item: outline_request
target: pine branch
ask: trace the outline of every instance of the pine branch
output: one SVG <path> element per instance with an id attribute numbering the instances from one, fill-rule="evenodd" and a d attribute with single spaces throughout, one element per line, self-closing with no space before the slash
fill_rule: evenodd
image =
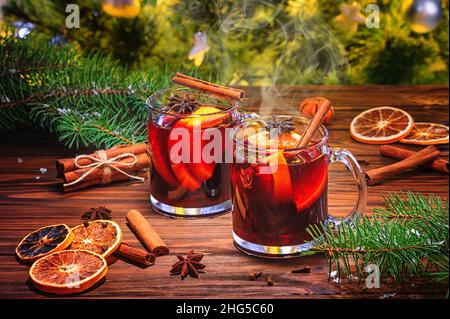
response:
<path id="1" fill-rule="evenodd" d="M 310 227 L 308 231 L 313 238 L 315 243 L 313 251 L 326 253 L 330 274 L 334 265 L 338 276 L 345 275 L 350 282 L 355 275 L 360 281 L 364 275 L 366 266 L 370 264 L 378 265 L 382 275 L 399 281 L 416 276 L 428 276 L 439 280 L 448 279 L 449 264 L 448 249 L 448 201 L 443 201 L 439 197 L 431 195 L 427 197 L 423 195 L 410 193 L 406 195 L 393 193 L 385 197 L 385 208 L 375 209 L 372 218 L 364 216 L 359 220 L 351 224 L 341 224 L 336 230 L 329 224 Z"/>
<path id="2" fill-rule="evenodd" d="M 0 122 L 0 129 L 8 129 L 38 126 L 56 133 L 70 147 L 79 147 L 83 145 L 94 145 L 99 148 L 111 147 L 119 144 L 141 142 L 146 140 L 147 111 L 145 101 L 149 94 L 169 84 L 171 70 L 140 72 L 130 73 L 106 57 L 96 54 L 80 54 L 71 46 L 49 46 L 49 39 L 41 35 L 30 36 L 25 40 L 14 38 L 14 28 L 0 32 L 0 75 Z"/>
<path id="3" fill-rule="evenodd" d="M 4 103 L 0 104 L 0 108 L 11 108 L 23 105 L 27 105 L 39 103 L 43 103 L 49 99 L 58 97 L 73 96 L 78 96 L 101 95 L 115 95 L 113 94 L 121 95 L 130 93 L 130 89 L 97 89 L 91 89 L 66 91 L 68 90 L 58 91 L 53 92 L 46 94 L 37 94 L 33 95 L 21 100 L 8 103 Z"/>

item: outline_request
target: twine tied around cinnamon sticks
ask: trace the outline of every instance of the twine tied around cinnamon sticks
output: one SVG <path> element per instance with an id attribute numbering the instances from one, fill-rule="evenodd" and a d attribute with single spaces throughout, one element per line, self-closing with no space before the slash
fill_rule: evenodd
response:
<path id="1" fill-rule="evenodd" d="M 112 182 L 122 181 L 131 179 L 137 181 L 144 181 L 148 176 L 151 163 L 147 144 L 143 143 L 142 144 L 122 145 L 107 149 L 97 151 L 91 154 L 77 156 L 76 158 L 72 158 L 60 159 L 56 161 L 57 177 L 63 179 L 63 191 L 66 192 L 80 189 L 94 185 L 103 185 Z"/>
<path id="2" fill-rule="evenodd" d="M 107 184 L 111 182 L 111 170 L 113 169 L 126 176 L 133 179 L 144 182 L 145 178 L 128 173 L 118 167 L 120 165 L 127 167 L 133 167 L 137 163 L 137 159 L 136 155 L 131 153 L 127 153 L 121 154 L 112 158 L 108 159 L 106 151 L 102 150 L 98 150 L 93 154 L 97 156 L 85 155 L 80 155 L 75 158 L 75 167 L 82 169 L 90 168 L 81 176 L 77 179 L 69 183 L 66 183 L 62 186 L 66 187 L 71 186 L 77 184 L 82 181 L 96 169 L 102 167 L 103 169 L 102 179 L 101 184 Z M 93 162 L 89 164 L 80 164 L 79 161 L 85 159 L 87 159 Z M 120 160 L 124 159 L 129 157 L 133 158 L 131 162 L 120 162 Z"/>

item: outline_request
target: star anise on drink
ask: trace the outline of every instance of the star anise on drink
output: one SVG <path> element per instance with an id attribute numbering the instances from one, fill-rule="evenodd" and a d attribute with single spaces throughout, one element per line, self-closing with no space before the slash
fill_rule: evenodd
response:
<path id="1" fill-rule="evenodd" d="M 202 254 L 195 254 L 192 249 L 185 258 L 181 255 L 177 255 L 178 261 L 172 265 L 170 272 L 171 275 L 181 275 L 181 280 L 185 279 L 188 275 L 194 278 L 198 278 L 199 273 L 204 273 L 203 270 L 206 266 L 200 262 L 204 255 Z"/>
<path id="2" fill-rule="evenodd" d="M 189 94 L 182 96 L 176 94 L 168 98 L 169 102 L 168 105 L 169 109 L 176 112 L 180 114 L 189 114 L 196 110 L 200 105 L 200 104 L 195 98 L 195 97 Z"/>
<path id="3" fill-rule="evenodd" d="M 87 211 L 81 216 L 81 220 L 82 220 L 84 225 L 88 227 L 89 221 L 100 220 L 110 220 L 111 218 L 111 210 L 105 207 L 101 206 L 99 207 L 94 207 Z"/>
<path id="4" fill-rule="evenodd" d="M 281 120 L 277 119 L 275 115 L 273 115 L 272 119 L 267 121 L 267 128 L 271 129 L 275 129 L 278 130 L 278 134 L 287 133 L 291 132 L 291 131 L 295 130 L 295 125 L 293 122 L 292 118 L 288 118 Z"/>

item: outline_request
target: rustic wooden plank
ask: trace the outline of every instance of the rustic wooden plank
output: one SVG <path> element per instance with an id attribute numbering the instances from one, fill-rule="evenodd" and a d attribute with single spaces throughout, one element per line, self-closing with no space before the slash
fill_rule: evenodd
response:
<path id="1" fill-rule="evenodd" d="M 122 226 L 125 240 L 136 245 L 140 245 L 125 223 L 125 213 L 132 208 L 140 210 L 148 219 L 172 250 L 171 255 L 158 258 L 155 265 L 144 270 L 122 260 L 113 260 L 106 279 L 93 289 L 80 296 L 84 298 L 120 297 L 141 298 L 262 298 L 377 298 L 386 293 L 396 293 L 395 297 L 422 298 L 438 298 L 443 296 L 446 288 L 438 285 L 426 285 L 419 282 L 400 285 L 383 285 L 381 289 L 365 289 L 356 284 L 339 286 L 327 280 L 327 265 L 323 256 L 313 256 L 287 260 L 267 260 L 247 256 L 234 249 L 231 238 L 231 214 L 214 218 L 195 220 L 171 219 L 158 215 L 151 210 L 148 200 L 149 183 L 139 184 L 119 184 L 106 187 L 97 187 L 66 194 L 59 192 L 54 165 L 55 159 L 89 152 L 91 149 L 69 150 L 48 133 L 27 131 L 3 132 L 0 138 L 0 298 L 40 298 L 48 296 L 37 291 L 27 283 L 27 266 L 18 263 L 14 256 L 14 248 L 24 234 L 44 225 L 63 222 L 73 226 L 78 224 L 81 213 L 93 206 L 105 205 L 113 210 L 113 217 Z M 448 86 L 371 86 L 367 87 L 317 86 L 300 87 L 279 88 L 280 97 L 262 101 L 260 87 L 246 88 L 248 99 L 244 104 L 245 109 L 256 111 L 259 105 L 273 104 L 277 113 L 296 114 L 299 102 L 306 96 L 323 95 L 332 100 L 336 108 L 336 116 L 329 126 L 331 145 L 348 148 L 360 159 L 368 160 L 370 165 L 363 165 L 364 169 L 375 168 L 395 161 L 379 155 L 377 146 L 365 145 L 353 140 L 348 133 L 348 127 L 352 118 L 361 111 L 373 106 L 384 105 L 398 106 L 407 110 L 418 120 L 448 123 Z M 370 188 L 368 213 L 374 207 L 382 204 L 381 194 L 391 191 L 408 190 L 419 192 L 433 193 L 448 198 L 448 176 L 436 172 L 420 169 L 387 182 Z M 330 168 L 329 198 L 330 211 L 341 217 L 351 209 L 356 190 L 347 172 L 337 165 Z M 178 277 L 169 276 L 168 271 L 175 260 L 175 253 L 187 253 L 191 248 L 205 253 L 206 272 L 197 280 L 189 278 L 181 282 Z M 247 281 L 247 273 L 256 271 L 273 275 L 274 287 L 268 287 L 263 278 L 254 282 Z M 307 265 L 312 267 L 312 274 L 291 274 L 291 270 Z M 41 167 L 49 169 L 45 175 L 38 172 Z M 448 146 L 440 146 L 443 152 L 448 155 Z M 24 159 L 18 164 L 17 157 Z"/>

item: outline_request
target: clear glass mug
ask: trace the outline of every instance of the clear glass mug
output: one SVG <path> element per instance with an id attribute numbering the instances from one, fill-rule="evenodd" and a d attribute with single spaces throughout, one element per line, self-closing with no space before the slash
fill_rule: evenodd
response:
<path id="1" fill-rule="evenodd" d="M 273 258 L 294 257 L 311 248 L 313 244 L 307 230 L 308 226 L 328 222 L 338 223 L 351 221 L 364 212 L 367 202 L 367 187 L 363 172 L 353 154 L 346 149 L 331 148 L 328 144 L 328 132 L 322 125 L 308 146 L 300 148 L 295 147 L 279 149 L 275 147 L 261 148 L 257 144 L 249 142 L 252 135 L 249 130 L 262 129 L 272 117 L 262 117 L 262 118 L 246 120 L 235 127 L 232 132 L 234 160 L 231 168 L 233 201 L 234 205 L 233 216 L 233 239 L 236 247 L 247 254 Z M 346 218 L 338 219 L 328 214 L 327 192 L 328 176 L 328 166 L 336 162 L 342 162 L 352 174 L 358 187 L 358 197 L 354 208 Z M 292 117 L 296 134 L 291 136 L 299 138 L 311 120 L 302 117 L 276 116 L 278 122 Z"/>
<path id="2" fill-rule="evenodd" d="M 152 162 L 152 168 L 150 198 L 153 209 L 161 214 L 173 217 L 188 217 L 211 216 L 232 211 L 229 165 L 225 160 L 226 136 L 230 136 L 227 130 L 241 120 L 242 115 L 238 111 L 238 101 L 232 101 L 180 86 L 175 86 L 158 92 L 148 98 L 147 105 L 149 111 L 148 126 L 148 135 L 149 149 Z M 176 95 L 181 96 L 189 95 L 200 103 L 202 111 L 195 114 L 179 114 L 168 109 L 169 98 Z M 203 158 L 203 151 L 210 142 L 217 146 L 216 153 L 208 158 Z M 178 141 L 187 148 L 180 150 L 178 159 L 171 153 L 176 147 Z M 188 133 L 188 138 L 183 141 L 182 136 L 183 130 Z"/>

